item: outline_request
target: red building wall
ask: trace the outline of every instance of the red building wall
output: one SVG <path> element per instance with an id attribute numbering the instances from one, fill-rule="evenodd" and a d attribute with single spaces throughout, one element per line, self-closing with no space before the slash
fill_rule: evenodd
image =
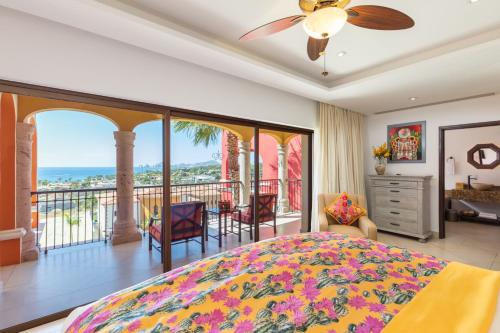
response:
<path id="1" fill-rule="evenodd" d="M 261 133 L 259 137 L 260 147 L 259 151 L 262 162 L 262 179 L 278 179 L 278 164 L 277 143 L 276 139 L 269 135 Z M 301 136 L 297 134 L 288 144 L 288 179 L 302 179 L 302 155 L 301 157 L 302 145 Z M 222 145 L 221 149 L 222 153 L 221 170 L 221 175 L 223 179 L 229 179 L 227 148 L 227 138 L 225 130 L 222 136 Z M 299 211 L 301 207 L 301 187 L 295 181 L 292 186 L 292 191 L 289 191 L 289 198 L 292 208 Z M 253 141 L 252 143 L 252 152 L 253 150 Z"/>

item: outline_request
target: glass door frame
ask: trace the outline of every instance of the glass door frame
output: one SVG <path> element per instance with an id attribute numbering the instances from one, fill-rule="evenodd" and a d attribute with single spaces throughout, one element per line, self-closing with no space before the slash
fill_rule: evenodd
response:
<path id="1" fill-rule="evenodd" d="M 162 246 L 163 268 L 164 273 L 172 270 L 171 239 L 171 197 L 170 193 L 171 185 L 171 169 L 170 165 L 171 161 L 171 154 L 170 156 L 171 148 L 171 112 L 168 111 L 163 114 L 162 126 L 163 132 L 163 140 L 162 138 L 163 148 L 163 204 L 161 224 L 162 228 L 163 242 Z"/>

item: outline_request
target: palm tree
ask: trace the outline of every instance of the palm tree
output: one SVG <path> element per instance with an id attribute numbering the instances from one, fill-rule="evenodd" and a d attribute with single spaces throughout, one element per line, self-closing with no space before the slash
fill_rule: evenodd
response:
<path id="1" fill-rule="evenodd" d="M 67 213 L 64 213 L 64 217 L 67 224 L 68 223 L 70 227 L 70 243 L 74 242 L 73 241 L 73 226 L 79 226 L 80 222 L 80 218 L 78 217 L 74 217 L 71 215 Z"/>
<path id="2" fill-rule="evenodd" d="M 191 138 L 194 146 L 203 145 L 206 147 L 217 142 L 218 136 L 222 133 L 222 129 L 215 126 L 186 121 L 174 121 L 174 132 L 179 133 L 184 132 L 187 136 Z M 229 178 L 233 181 L 239 181 L 238 149 L 238 137 L 229 131 L 226 131 L 227 139 L 228 164 Z"/>

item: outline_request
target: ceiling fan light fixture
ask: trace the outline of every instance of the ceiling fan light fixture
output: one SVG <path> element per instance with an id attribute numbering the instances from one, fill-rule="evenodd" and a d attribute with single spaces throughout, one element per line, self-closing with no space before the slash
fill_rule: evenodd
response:
<path id="1" fill-rule="evenodd" d="M 340 8 L 334 7 L 327 7 L 325 8 L 319 9 L 307 16 L 303 24 L 304 29 L 309 36 L 316 39 L 323 39 L 331 37 L 340 31 L 347 21 L 348 15 L 346 11 Z"/>

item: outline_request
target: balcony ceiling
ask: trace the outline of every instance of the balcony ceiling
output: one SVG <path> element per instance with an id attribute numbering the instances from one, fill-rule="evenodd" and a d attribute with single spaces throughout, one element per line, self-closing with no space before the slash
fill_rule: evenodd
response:
<path id="1" fill-rule="evenodd" d="M 363 29 L 347 24 L 339 34 L 332 39 L 327 49 L 327 65 L 330 75 L 326 80 L 321 76 L 322 62 L 311 62 L 306 55 L 307 37 L 300 24 L 288 30 L 261 40 L 238 42 L 239 36 L 260 25 L 280 18 L 301 13 L 296 0 L 253 1 L 191 0 L 174 1 L 156 0 L 47 0 L 42 2 L 22 0 L 0 0 L 1 5 L 26 12 L 186 61 L 310 98 L 335 104 L 368 114 L 382 111 L 500 91 L 500 0 L 482 0 L 472 4 L 467 0 L 451 0 L 427 1 L 353 0 L 350 6 L 373 4 L 391 7 L 403 11 L 415 19 L 416 26 L 409 30 L 384 32 Z M 341 51 L 348 53 L 343 58 L 336 55 Z M 415 102 L 408 99 L 412 96 L 419 97 Z"/>

